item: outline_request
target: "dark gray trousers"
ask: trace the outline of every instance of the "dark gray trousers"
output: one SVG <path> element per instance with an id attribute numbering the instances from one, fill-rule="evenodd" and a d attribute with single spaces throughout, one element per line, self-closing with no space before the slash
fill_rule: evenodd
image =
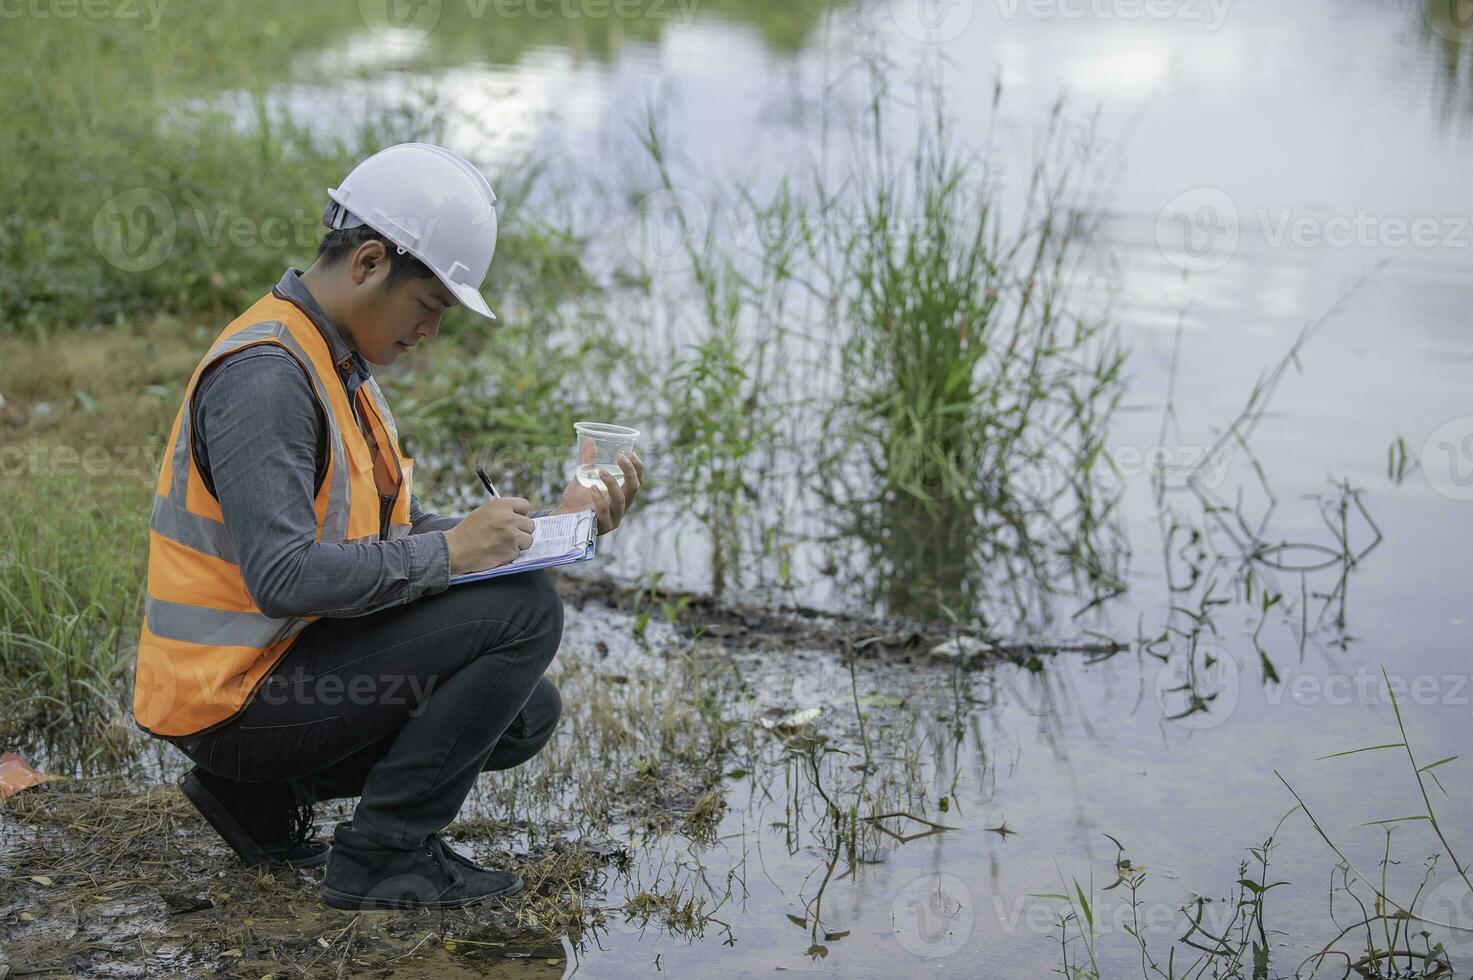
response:
<path id="1" fill-rule="evenodd" d="M 220 777 L 241 782 L 291 784 L 299 800 L 360 797 L 353 822 L 354 829 L 386 847 L 414 848 L 452 822 L 480 772 L 512 768 L 536 754 L 552 733 L 562 710 L 558 690 L 543 674 L 556 653 L 562 635 L 563 605 L 551 577 L 543 570 L 477 582 L 362 617 L 318 620 L 306 628 L 238 717 L 207 734 L 180 740 L 181 749 L 203 768 Z"/>

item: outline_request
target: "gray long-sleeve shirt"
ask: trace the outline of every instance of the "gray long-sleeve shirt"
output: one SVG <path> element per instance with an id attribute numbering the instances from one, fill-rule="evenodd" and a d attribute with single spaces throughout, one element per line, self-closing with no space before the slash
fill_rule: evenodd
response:
<path id="1" fill-rule="evenodd" d="M 326 424 L 305 371 L 285 349 L 270 343 L 249 348 L 226 357 L 201 379 L 193 410 L 196 456 L 207 486 L 216 494 L 248 590 L 260 611 L 271 617 L 314 616 L 351 617 L 401 604 L 446 589 L 451 569 L 444 531 L 458 524 L 459 518 L 426 513 L 411 495 L 411 534 L 396 540 L 333 545 L 316 541 L 317 524 L 313 501 L 326 465 Z M 289 269 L 273 291 L 302 309 L 326 339 L 350 400 L 371 374 L 366 361 L 350 347 L 305 287 L 296 269 Z"/>

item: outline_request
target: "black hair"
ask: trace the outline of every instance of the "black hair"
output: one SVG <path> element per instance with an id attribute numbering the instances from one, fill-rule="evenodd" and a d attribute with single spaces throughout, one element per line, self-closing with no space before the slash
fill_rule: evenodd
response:
<path id="1" fill-rule="evenodd" d="M 397 245 L 367 225 L 359 225 L 343 229 L 329 229 L 319 244 L 316 257 L 327 265 L 333 265 L 347 258 L 363 244 L 370 241 L 378 241 L 384 244 L 390 265 L 386 286 L 391 288 L 410 278 L 419 279 L 434 277 L 434 273 L 423 263 L 409 253 L 399 254 Z"/>

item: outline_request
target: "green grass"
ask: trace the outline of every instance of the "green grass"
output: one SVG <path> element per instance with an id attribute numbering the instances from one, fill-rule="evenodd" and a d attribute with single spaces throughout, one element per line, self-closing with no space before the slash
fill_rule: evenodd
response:
<path id="1" fill-rule="evenodd" d="M 1079 294 L 1093 253 L 1095 166 L 1076 124 L 1059 105 L 1045 121 L 1021 211 L 1004 215 L 1004 190 L 993 173 L 954 138 L 939 91 L 926 91 L 914 133 L 897 136 L 889 115 L 897 109 L 882 66 L 875 65 L 868 109 L 828 136 L 851 148 L 848 179 L 837 183 L 814 164 L 785 175 L 765 197 L 735 185 L 711 190 L 703 215 L 686 215 L 692 199 L 652 120 L 640 131 L 666 210 L 650 217 L 679 222 L 690 289 L 667 296 L 695 335 L 678 348 L 661 380 L 678 492 L 710 536 L 715 590 L 742 576 L 744 554 L 770 563 L 790 542 L 759 513 L 763 494 L 789 476 L 771 477 L 774 455 L 798 461 L 795 485 L 804 498 L 825 502 L 845 523 L 831 530 L 838 547 L 870 549 L 847 564 L 868 578 L 877 604 L 926 619 L 977 614 L 987 595 L 1019 621 L 1044 616 L 1030 583 L 1047 590 L 1085 584 L 1087 596 L 1119 592 L 1120 538 L 1111 518 L 1116 497 L 1094 475 L 1122 391 L 1125 354 L 1108 317 L 1081 312 Z M 759 233 L 755 246 L 724 220 L 739 213 Z"/>
<path id="2" fill-rule="evenodd" d="M 792 437 L 783 422 L 802 411 L 794 393 L 803 381 L 786 348 L 791 286 L 786 265 L 791 239 L 786 231 L 763 243 L 759 262 L 751 262 L 718 230 L 717 223 L 684 212 L 690 196 L 678 185 L 657 118 L 651 113 L 638 134 L 655 175 L 656 194 L 665 196 L 643 230 L 658 233 L 652 223 L 681 222 L 681 257 L 690 274 L 675 278 L 672 300 L 681 326 L 692 325 L 694 336 L 679 342 L 667 337 L 650 338 L 639 350 L 645 368 L 634 375 L 634 384 L 655 395 L 672 493 L 705 530 L 711 550 L 711 590 L 718 595 L 746 580 L 753 537 L 762 537 L 762 558 L 777 548 L 774 508 L 761 506 L 764 491 L 773 487 L 772 450 Z M 783 195 L 759 204 L 743 194 L 742 201 L 756 207 L 756 226 L 782 228 L 793 216 Z M 679 206 L 662 211 L 673 200 Z"/>
<path id="3" fill-rule="evenodd" d="M 127 754 L 128 686 L 137 641 L 146 555 L 146 525 L 159 456 L 188 374 L 213 333 L 173 320 L 159 319 L 128 327 L 100 331 L 66 330 L 41 338 L 8 338 L 0 365 L 0 390 L 7 402 L 0 415 L 0 593 L 0 742 L 11 748 L 50 742 L 56 750 L 47 754 L 63 765 L 110 753 Z"/>
<path id="4" fill-rule="evenodd" d="M 1084 592 L 1118 589 L 1113 531 L 1107 522 L 1115 498 L 1092 477 L 1122 390 L 1125 353 L 1108 318 L 1078 308 L 1098 212 L 1092 206 L 1094 164 L 1061 103 L 1044 122 L 1020 214 L 1004 214 L 1004 187 L 982 161 L 964 151 L 951 132 L 938 90 L 923 98 L 912 151 L 900 159 L 883 138 L 892 100 L 879 73 L 859 143 L 866 148 L 850 199 L 829 202 L 831 236 L 820 244 L 823 291 L 846 297 L 835 313 L 844 385 L 829 418 L 849 420 L 848 439 L 819 463 L 827 486 L 842 487 L 859 512 L 879 508 L 881 522 L 923 527 L 922 514 L 933 516 L 931 539 L 950 549 L 957 539 L 989 542 L 988 563 L 1001 574 L 989 591 L 1008 593 L 1008 582 L 1090 584 Z M 869 536 L 882 550 L 873 560 L 896 571 L 892 579 L 930 582 L 953 594 L 978 568 L 950 569 L 940 578 L 923 573 L 933 556 L 915 550 L 917 536 Z M 1016 594 L 1015 615 L 1029 618 L 1031 598 Z M 879 486 L 867 486 L 867 472 L 879 474 Z"/>
<path id="5" fill-rule="evenodd" d="M 125 691 L 119 680 L 129 674 L 136 651 L 144 574 L 146 508 L 139 500 L 98 499 L 102 486 L 83 477 L 36 477 L 23 493 L 7 494 L 7 506 L 0 514 L 0 678 L 0 697 L 6 704 L 0 715 L 0 742 L 9 746 L 45 741 L 63 743 L 83 758 L 125 741 L 118 727 L 125 724 Z"/>
<path id="6" fill-rule="evenodd" d="M 210 3 L 186 0 L 164 4 L 156 21 L 145 4 L 130 5 L 139 17 L 14 17 L 0 34 L 0 126 L 10 137 L 0 163 L 0 186 L 11 188 L 0 224 L 0 331 L 52 329 L 59 324 L 109 323 L 142 313 L 209 311 L 218 318 L 251 302 L 287 262 L 304 266 L 315 248 L 324 193 L 358 160 L 389 142 L 442 139 L 444 110 L 434 89 L 384 82 L 352 100 L 363 121 L 344 130 L 336 117 L 329 139 L 319 117 L 293 122 L 272 111 L 268 93 L 285 83 L 302 82 L 323 91 L 356 70 L 320 53 L 354 38 L 371 40 L 357 3 L 300 4 L 279 0 Z M 678 23 L 673 5 L 646 18 L 495 16 L 496 6 L 446 3 L 426 44 L 407 57 L 405 67 L 427 71 L 476 61 L 512 63 L 537 45 L 565 45 L 582 57 L 611 58 L 630 42 L 654 42 Z M 804 3 L 795 10 L 767 3 L 754 10 L 725 4 L 719 14 L 770 26 L 779 37 L 801 38 L 828 4 Z M 514 222 L 498 250 L 497 274 L 548 252 L 531 228 L 524 248 Z M 523 183 L 520 166 L 491 176 L 498 191 Z M 515 194 L 503 193 L 504 212 L 515 208 Z"/>
<path id="7" fill-rule="evenodd" d="M 405 450 L 416 459 L 416 473 L 424 478 L 418 492 L 427 499 L 442 498 L 456 487 L 465 487 L 475 464 L 483 463 L 494 478 L 515 489 L 515 494 L 551 504 L 572 477 L 574 422 L 584 419 L 611 419 L 628 408 L 607 385 L 594 383 L 604 370 L 616 371 L 623 351 L 593 338 L 594 325 L 587 321 L 575 325 L 561 321 L 554 334 L 533 323 L 500 324 L 488 329 L 466 329 L 466 335 L 430 343 L 407 369 L 388 383 L 392 405 L 405 439 Z"/>

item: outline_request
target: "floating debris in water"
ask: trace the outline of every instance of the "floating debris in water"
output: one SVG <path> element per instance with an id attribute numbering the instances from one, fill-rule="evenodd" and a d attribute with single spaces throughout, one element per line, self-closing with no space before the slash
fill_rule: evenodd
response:
<path id="1" fill-rule="evenodd" d="M 993 645 L 976 637 L 961 635 L 945 641 L 930 648 L 929 653 L 934 657 L 956 661 L 964 665 L 976 657 L 991 654 L 995 649 Z"/>
<path id="2" fill-rule="evenodd" d="M 812 722 L 822 714 L 822 708 L 809 707 L 800 709 L 770 708 L 765 710 L 759 718 L 759 722 L 765 729 L 782 734 L 793 734 L 811 726 Z"/>
<path id="3" fill-rule="evenodd" d="M 12 752 L 0 753 L 0 799 L 6 799 L 21 790 L 47 782 L 51 777 L 34 769 L 22 756 Z"/>

